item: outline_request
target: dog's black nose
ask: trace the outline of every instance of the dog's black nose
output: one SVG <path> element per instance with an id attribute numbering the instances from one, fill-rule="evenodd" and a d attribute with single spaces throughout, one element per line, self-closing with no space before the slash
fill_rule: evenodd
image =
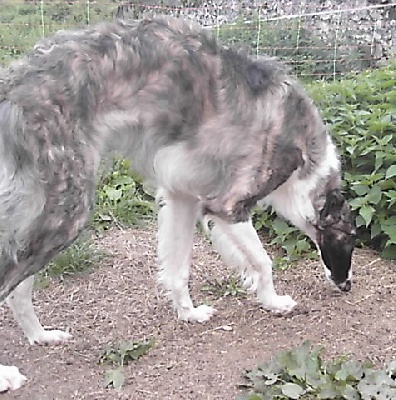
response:
<path id="1" fill-rule="evenodd" d="M 345 292 L 349 292 L 351 289 L 351 282 L 350 280 L 346 280 L 346 281 L 338 285 L 339 289 Z"/>
<path id="2" fill-rule="evenodd" d="M 345 286 L 345 291 L 347 291 L 347 292 L 351 290 L 351 281 L 349 280 L 347 280 Z"/>

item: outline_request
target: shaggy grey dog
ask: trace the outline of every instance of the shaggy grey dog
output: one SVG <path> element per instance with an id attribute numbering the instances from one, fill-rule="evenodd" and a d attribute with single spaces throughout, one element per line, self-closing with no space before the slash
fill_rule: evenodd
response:
<path id="1" fill-rule="evenodd" d="M 188 280 L 195 222 L 200 218 L 225 261 L 240 268 L 248 285 L 255 290 L 263 307 L 276 312 L 289 312 L 296 303 L 288 296 L 278 296 L 272 282 L 271 261 L 260 242 L 250 220 L 250 210 L 259 201 L 271 205 L 310 237 L 321 252 L 327 277 L 342 290 L 349 290 L 351 285 L 351 259 L 355 233 L 349 208 L 340 190 L 340 167 L 334 146 L 313 103 L 299 85 L 279 63 L 265 58 L 254 59 L 218 44 L 211 35 L 194 25 L 174 19 L 149 19 L 138 22 L 115 21 L 79 31 L 62 32 L 37 44 L 31 53 L 1 74 L 0 85 L 0 299 L 4 298 L 23 281 L 8 299 L 15 316 L 31 342 L 52 342 L 66 339 L 68 335 L 59 331 L 45 332 L 35 317 L 30 298 L 33 274 L 41 269 L 58 253 L 72 242 L 84 228 L 92 210 L 99 161 L 116 151 L 131 160 L 134 170 L 158 187 L 160 276 L 180 319 L 205 322 L 215 311 L 206 305 L 194 307 L 188 292 Z M 24 378 L 12 367 L 0 367 L 0 390 L 19 387 Z"/>

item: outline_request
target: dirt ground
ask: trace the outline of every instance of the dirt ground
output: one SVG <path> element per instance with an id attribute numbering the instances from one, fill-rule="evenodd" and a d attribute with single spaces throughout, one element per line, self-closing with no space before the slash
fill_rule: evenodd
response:
<path id="1" fill-rule="evenodd" d="M 290 315 L 282 318 L 263 311 L 251 296 L 222 296 L 217 292 L 209 293 L 201 289 L 215 279 L 230 274 L 207 242 L 198 236 L 195 242 L 191 286 L 193 298 L 197 305 L 206 301 L 219 311 L 210 321 L 202 324 L 193 324 L 178 321 L 156 282 L 156 237 L 154 225 L 145 229 L 113 230 L 97 243 L 111 255 L 92 273 L 81 274 L 61 281 L 54 279 L 47 288 L 35 290 L 35 303 L 42 322 L 46 326 L 69 330 L 73 335 L 72 341 L 55 347 L 29 346 L 14 322 L 8 309 L 4 307 L 0 315 L 1 363 L 18 366 L 28 378 L 27 384 L 17 391 L 0 395 L 0 400 L 13 399 L 25 400 L 74 399 L 111 400 L 124 399 L 143 400 L 190 399 L 199 400 L 234 399 L 239 392 L 238 384 L 243 382 L 243 370 L 257 365 L 278 351 L 298 346 L 306 339 L 325 345 L 327 358 L 349 353 L 358 360 L 370 359 L 379 366 L 396 356 L 396 284 L 395 263 L 382 260 L 374 252 L 357 250 L 354 257 L 354 284 L 350 293 L 342 294 L 333 291 L 325 281 L 319 261 L 305 261 L 288 270 L 275 272 L 278 292 L 292 295 L 300 306 Z M 119 341 L 144 340 L 155 338 L 155 345 L 145 356 L 125 367 L 126 383 L 120 391 L 102 388 L 104 372 L 112 367 L 98 363 L 106 344 Z"/>

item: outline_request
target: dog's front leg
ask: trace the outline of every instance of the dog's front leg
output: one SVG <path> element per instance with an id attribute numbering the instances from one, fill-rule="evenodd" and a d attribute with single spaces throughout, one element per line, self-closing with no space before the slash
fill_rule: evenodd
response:
<path id="1" fill-rule="evenodd" d="M 13 313 L 15 319 L 18 323 L 31 344 L 56 344 L 67 340 L 71 338 L 70 334 L 66 332 L 58 330 L 45 330 L 39 321 L 34 310 L 32 302 L 32 293 L 34 280 L 34 276 L 31 276 L 16 287 L 6 300 Z"/>
<path id="2" fill-rule="evenodd" d="M 214 314 L 215 310 L 211 307 L 203 305 L 194 308 L 189 292 L 188 284 L 190 271 L 192 247 L 196 221 L 197 221 L 199 204 L 198 200 L 191 197 L 168 192 L 162 189 L 157 196 L 157 202 L 159 207 L 158 218 L 159 225 L 158 238 L 158 252 L 161 268 L 159 275 L 159 280 L 168 292 L 170 298 L 181 320 L 202 322 L 207 320 Z"/>
<path id="3" fill-rule="evenodd" d="M 14 366 L 8 366 L 0 365 L 0 393 L 10 390 L 15 390 L 21 387 L 27 379 L 25 376 L 20 373 L 18 368 Z"/>
<path id="4" fill-rule="evenodd" d="M 263 308 L 278 313 L 289 313 L 297 303 L 290 296 L 286 295 L 278 295 L 275 290 L 272 275 L 272 261 L 264 249 L 251 220 L 239 223 L 229 223 L 217 217 L 207 215 L 202 219 L 202 224 L 212 241 L 214 247 L 220 254 L 225 263 L 233 267 L 237 267 L 242 273 L 246 286 L 251 290 L 257 292 L 257 296 Z"/>

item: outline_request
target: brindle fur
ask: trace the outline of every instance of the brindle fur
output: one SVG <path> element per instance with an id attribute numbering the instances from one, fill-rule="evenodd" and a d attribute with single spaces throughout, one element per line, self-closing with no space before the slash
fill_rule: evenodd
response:
<path id="1" fill-rule="evenodd" d="M 278 62 L 265 58 L 255 59 L 219 45 L 211 35 L 193 24 L 175 19 L 157 18 L 140 21 L 114 21 L 100 24 L 85 30 L 62 32 L 38 43 L 29 54 L 2 73 L 0 81 L 0 299 L 5 298 L 16 285 L 45 266 L 51 258 L 75 240 L 86 224 L 91 212 L 99 162 L 115 150 L 130 159 L 136 172 L 170 193 L 200 200 L 204 211 L 231 222 L 248 221 L 251 208 L 258 200 L 266 197 L 295 174 L 299 180 L 314 175 L 330 140 L 317 110 L 302 88 Z M 339 165 L 335 165 L 318 182 L 311 195 L 318 221 L 328 193 L 340 187 Z M 344 230 L 352 232 L 350 223 Z"/>

